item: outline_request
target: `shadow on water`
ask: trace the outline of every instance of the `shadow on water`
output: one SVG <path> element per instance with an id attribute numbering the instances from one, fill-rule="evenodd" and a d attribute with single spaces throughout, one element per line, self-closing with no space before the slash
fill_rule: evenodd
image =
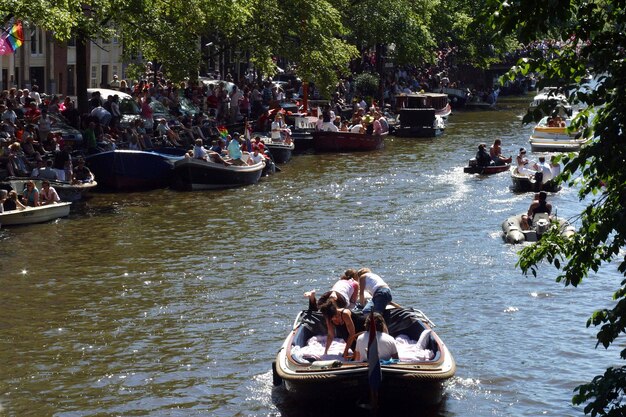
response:
<path id="1" fill-rule="evenodd" d="M 337 401 L 325 401 L 321 399 L 317 402 L 299 400 L 298 398 L 291 395 L 281 386 L 272 388 L 272 402 L 280 412 L 282 417 L 311 417 L 340 415 L 343 417 L 376 417 L 395 416 L 418 417 L 437 417 L 446 415 L 446 397 L 444 396 L 442 402 L 436 405 L 408 405 L 404 403 L 393 404 L 385 403 L 384 398 L 381 398 L 380 406 L 377 411 L 373 411 L 369 407 L 368 395 L 366 394 L 355 403 L 347 403 L 343 404 Z"/>

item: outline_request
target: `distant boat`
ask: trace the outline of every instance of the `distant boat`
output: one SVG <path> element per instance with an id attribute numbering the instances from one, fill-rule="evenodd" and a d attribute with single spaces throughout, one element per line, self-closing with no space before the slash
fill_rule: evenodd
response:
<path id="1" fill-rule="evenodd" d="M 296 114 L 294 117 L 294 124 L 291 130 L 291 136 L 295 146 L 294 149 L 294 153 L 302 153 L 313 150 L 313 133 L 315 130 L 318 118 L 315 116 L 311 116 L 303 114 Z"/>
<path id="2" fill-rule="evenodd" d="M 477 163 L 475 158 L 471 158 L 468 163 L 468 166 L 464 167 L 464 173 L 476 174 L 485 175 L 489 175 L 506 171 L 510 169 L 511 164 L 497 165 L 479 166 Z"/>
<path id="3" fill-rule="evenodd" d="M 174 163 L 174 176 L 173 187 L 177 189 L 189 191 L 230 188 L 254 184 L 258 182 L 261 177 L 265 164 L 264 160 L 254 165 L 227 165 L 195 158 L 184 158 Z"/>
<path id="4" fill-rule="evenodd" d="M 418 138 L 427 137 L 436 137 L 442 135 L 446 128 L 444 120 L 436 114 L 435 110 L 431 108 L 404 108 L 399 110 L 399 125 L 396 126 L 393 133 L 393 136 Z"/>
<path id="5" fill-rule="evenodd" d="M 570 117 L 572 114 L 572 108 L 565 94 L 561 93 L 557 87 L 544 87 L 539 93 L 535 95 L 529 106 L 529 111 L 533 112 L 538 109 L 542 109 L 542 113 L 546 116 L 548 115 L 545 110 L 556 111 L 561 117 Z M 547 105 L 550 109 L 543 109 L 541 108 Z"/>
<path id="6" fill-rule="evenodd" d="M 575 152 L 580 150 L 580 148 L 590 141 L 591 137 L 583 137 L 581 132 L 575 131 L 567 131 L 571 121 L 570 117 L 565 119 L 566 126 L 562 127 L 555 127 L 547 125 L 550 117 L 546 116 L 536 125 L 529 139 L 532 152 Z"/>
<path id="7" fill-rule="evenodd" d="M 452 111 L 452 108 L 449 102 L 448 94 L 438 93 L 413 93 L 411 94 L 400 94 L 396 96 L 396 111 L 398 112 L 402 109 L 435 109 L 435 115 L 441 117 L 445 122 Z"/>
<path id="8" fill-rule="evenodd" d="M 518 167 L 511 167 L 510 172 L 512 183 L 512 190 L 518 192 L 537 192 L 541 191 L 552 192 L 557 192 L 561 190 L 561 186 L 555 182 L 551 180 L 544 183 L 540 180 L 534 178 L 536 177 L 518 173 Z"/>
<path id="9" fill-rule="evenodd" d="M 384 140 L 387 134 L 372 134 L 345 132 L 341 131 L 336 132 L 332 131 L 315 131 L 313 134 L 313 145 L 316 152 L 337 152 L 370 151 L 382 149 L 384 145 Z"/>
<path id="10" fill-rule="evenodd" d="M 169 185 L 173 175 L 174 162 L 183 158 L 186 150 L 180 149 L 146 151 L 122 150 L 107 151 L 87 156 L 86 163 L 97 179 L 101 187 L 108 190 L 123 191 L 140 191 L 158 188 L 163 188 Z"/>
<path id="11" fill-rule="evenodd" d="M 13 210 L 0 213 L 0 226 L 8 226 L 41 223 L 68 216 L 70 211 L 71 202 L 62 202 L 36 207 L 27 207 L 22 210 Z"/>

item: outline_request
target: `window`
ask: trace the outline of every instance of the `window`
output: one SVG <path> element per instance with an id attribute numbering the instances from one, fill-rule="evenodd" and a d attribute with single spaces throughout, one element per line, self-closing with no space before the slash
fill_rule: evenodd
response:
<path id="1" fill-rule="evenodd" d="M 39 28 L 33 28 L 31 32 L 31 55 L 43 55 L 43 31 Z"/>

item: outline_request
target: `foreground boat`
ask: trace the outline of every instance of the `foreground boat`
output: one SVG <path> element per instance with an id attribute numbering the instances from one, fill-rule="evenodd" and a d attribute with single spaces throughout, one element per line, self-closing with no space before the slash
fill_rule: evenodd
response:
<path id="1" fill-rule="evenodd" d="M 201 190 L 230 188 L 254 184 L 258 182 L 262 174 L 266 163 L 262 161 L 253 165 L 227 165 L 195 158 L 185 158 L 178 161 L 174 164 L 174 180 L 172 186 L 177 189 L 190 191 Z"/>
<path id="2" fill-rule="evenodd" d="M 551 180 L 544 183 L 540 180 L 535 178 L 535 176 L 529 176 L 524 174 L 520 174 L 516 166 L 510 169 L 512 184 L 512 190 L 518 192 L 537 192 L 542 191 L 553 192 L 557 192 L 561 190 L 561 185 Z"/>
<path id="3" fill-rule="evenodd" d="M 582 137 L 582 132 L 573 131 L 569 132 L 568 127 L 571 121 L 570 118 L 565 119 L 566 126 L 560 127 L 548 126 L 549 117 L 543 117 L 535 127 L 529 139 L 532 152 L 574 152 L 579 151 L 581 147 L 590 141 L 590 138 Z"/>
<path id="4" fill-rule="evenodd" d="M 102 188 L 115 191 L 147 190 L 166 187 L 170 184 L 172 177 L 174 162 L 183 158 L 185 150 L 181 149 L 152 151 L 117 150 L 98 153 L 86 157 L 86 163 L 94 174 Z"/>
<path id="5" fill-rule="evenodd" d="M 6 226 L 32 224 L 47 222 L 59 218 L 68 216 L 70 211 L 71 202 L 62 202 L 36 207 L 27 207 L 22 210 L 13 210 L 0 213 L 0 226 Z"/>
<path id="6" fill-rule="evenodd" d="M 382 149 L 384 145 L 384 140 L 387 134 L 382 134 L 378 135 L 346 132 L 316 131 L 313 134 L 313 145 L 316 152 L 341 152 L 364 151 L 370 151 Z"/>
<path id="7" fill-rule="evenodd" d="M 72 183 L 66 181 L 52 180 L 47 180 L 50 182 L 50 186 L 54 188 L 59 196 L 60 200 L 64 202 L 75 202 L 84 199 L 87 192 L 91 191 L 97 187 L 97 181 Z M 20 195 L 24 189 L 27 182 L 31 180 L 34 182 L 36 187 L 40 190 L 42 189 L 42 183 L 43 179 L 39 178 L 10 178 L 3 182 L 3 184 L 9 187 L 0 187 L 10 190 L 14 190 Z"/>
<path id="8" fill-rule="evenodd" d="M 387 310 L 384 315 L 390 335 L 396 338 L 400 360 L 394 363 L 382 362 L 382 383 L 380 389 L 380 402 L 392 401 L 402 403 L 435 404 L 442 400 L 445 381 L 452 377 L 457 369 L 454 359 L 446 346 L 433 330 L 434 325 L 422 312 L 404 308 L 395 307 Z M 296 318 L 292 330 L 286 338 L 277 355 L 273 368 L 275 385 L 283 385 L 290 394 L 309 400 L 334 401 L 353 401 L 366 396 L 369 391 L 368 384 L 368 362 L 351 362 L 338 357 L 319 357 L 315 351 L 318 347 L 319 341 L 326 336 L 326 327 L 324 319 L 320 312 L 302 311 Z M 319 345 L 323 354 L 324 342 Z"/>
<path id="9" fill-rule="evenodd" d="M 476 174 L 485 175 L 491 175 L 497 173 L 503 172 L 509 170 L 511 166 L 510 164 L 501 165 L 497 165 L 479 166 L 475 158 L 469 159 L 468 165 L 464 169 L 464 173 Z"/>
<path id="10" fill-rule="evenodd" d="M 509 217 L 502 223 L 503 237 L 507 243 L 516 244 L 524 242 L 534 242 L 540 239 L 542 235 L 552 228 L 558 228 L 562 237 L 569 238 L 575 234 L 575 228 L 566 221 L 555 217 L 551 218 L 546 214 L 541 213 L 534 216 L 533 223 L 529 230 L 522 230 L 521 224 L 522 220 L 522 214 Z"/>

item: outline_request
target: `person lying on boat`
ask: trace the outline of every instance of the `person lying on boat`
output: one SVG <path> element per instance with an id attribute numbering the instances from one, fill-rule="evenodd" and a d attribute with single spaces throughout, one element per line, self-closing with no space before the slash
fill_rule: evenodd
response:
<path id="1" fill-rule="evenodd" d="M 541 213 L 545 213 L 551 216 L 552 205 L 547 202 L 547 194 L 545 191 L 541 191 L 532 202 L 529 207 L 527 214 L 522 215 L 520 225 L 522 228 L 522 230 L 530 230 L 535 215 Z"/>
<path id="2" fill-rule="evenodd" d="M 4 211 L 21 210 L 25 210 L 26 206 L 22 204 L 19 200 L 16 190 L 12 190 L 8 192 L 8 195 L 6 199 L 3 203 L 3 205 Z"/>
<path id="3" fill-rule="evenodd" d="M 520 175 L 534 176 L 535 172 L 531 167 L 535 164 L 526 157 L 526 149 L 522 147 L 519 151 L 519 153 L 516 158 L 517 166 L 517 170 Z"/>
<path id="4" fill-rule="evenodd" d="M 495 139 L 494 142 L 490 148 L 489 154 L 496 166 L 505 165 L 512 161 L 512 157 L 505 157 L 502 153 L 501 143 L 501 139 Z"/>
<path id="5" fill-rule="evenodd" d="M 315 299 L 316 290 L 307 291 L 303 295 L 308 298 L 309 302 L 308 310 L 317 311 L 319 306 L 330 300 L 334 300 L 339 308 L 348 308 L 352 309 L 356 307 L 356 303 L 358 298 L 358 283 L 355 279 L 357 278 L 356 273 L 357 271 L 353 269 L 348 269 L 333 286 L 330 291 L 326 292 L 320 296 L 319 300 Z"/>
<path id="6" fill-rule="evenodd" d="M 379 360 L 399 359 L 398 352 L 395 339 L 389 334 L 385 321 L 382 315 L 378 313 L 367 315 L 364 326 L 366 330 L 370 328 L 370 321 L 373 318 L 375 325 Z M 369 330 L 367 330 L 358 336 L 353 361 L 367 361 L 369 336 Z"/>
<path id="7" fill-rule="evenodd" d="M 77 162 L 77 166 L 73 170 L 73 174 L 72 183 L 88 183 L 94 181 L 94 175 L 85 164 L 85 160 L 83 158 L 79 158 Z"/>
<path id="8" fill-rule="evenodd" d="M 195 141 L 195 145 L 193 151 L 193 158 L 201 159 L 205 161 L 209 161 L 222 164 L 226 166 L 232 164 L 227 162 L 216 152 L 211 151 L 204 148 L 202 139 L 198 138 Z"/>
<path id="9" fill-rule="evenodd" d="M 486 144 L 482 143 L 478 145 L 478 150 L 475 157 L 477 165 L 481 167 L 489 166 L 493 164 L 495 164 L 494 163 L 488 152 L 486 150 Z"/>
<path id="10" fill-rule="evenodd" d="M 355 344 L 354 337 L 356 333 L 364 330 L 364 317 L 362 313 L 358 312 L 353 312 L 347 308 L 339 308 L 334 299 L 329 299 L 319 307 L 326 321 L 327 333 L 324 355 L 326 355 L 335 337 L 335 335 L 341 333 L 345 341 L 352 339 Z M 344 358 L 348 358 L 348 352 L 351 346 L 346 343 L 346 346 L 343 354 Z"/>
<path id="11" fill-rule="evenodd" d="M 368 268 L 361 268 L 357 273 L 359 288 L 359 304 L 364 305 L 363 312 L 365 314 L 369 313 L 372 309 L 376 312 L 384 313 L 386 307 L 392 300 L 392 296 L 390 288 L 380 276 L 374 273 Z M 372 298 L 365 303 L 365 291 L 372 295 Z"/>
<path id="12" fill-rule="evenodd" d="M 49 180 L 42 180 L 42 188 L 39 195 L 40 199 L 40 205 L 46 205 L 53 204 L 57 203 L 61 201 L 57 192 L 50 184 Z"/>

